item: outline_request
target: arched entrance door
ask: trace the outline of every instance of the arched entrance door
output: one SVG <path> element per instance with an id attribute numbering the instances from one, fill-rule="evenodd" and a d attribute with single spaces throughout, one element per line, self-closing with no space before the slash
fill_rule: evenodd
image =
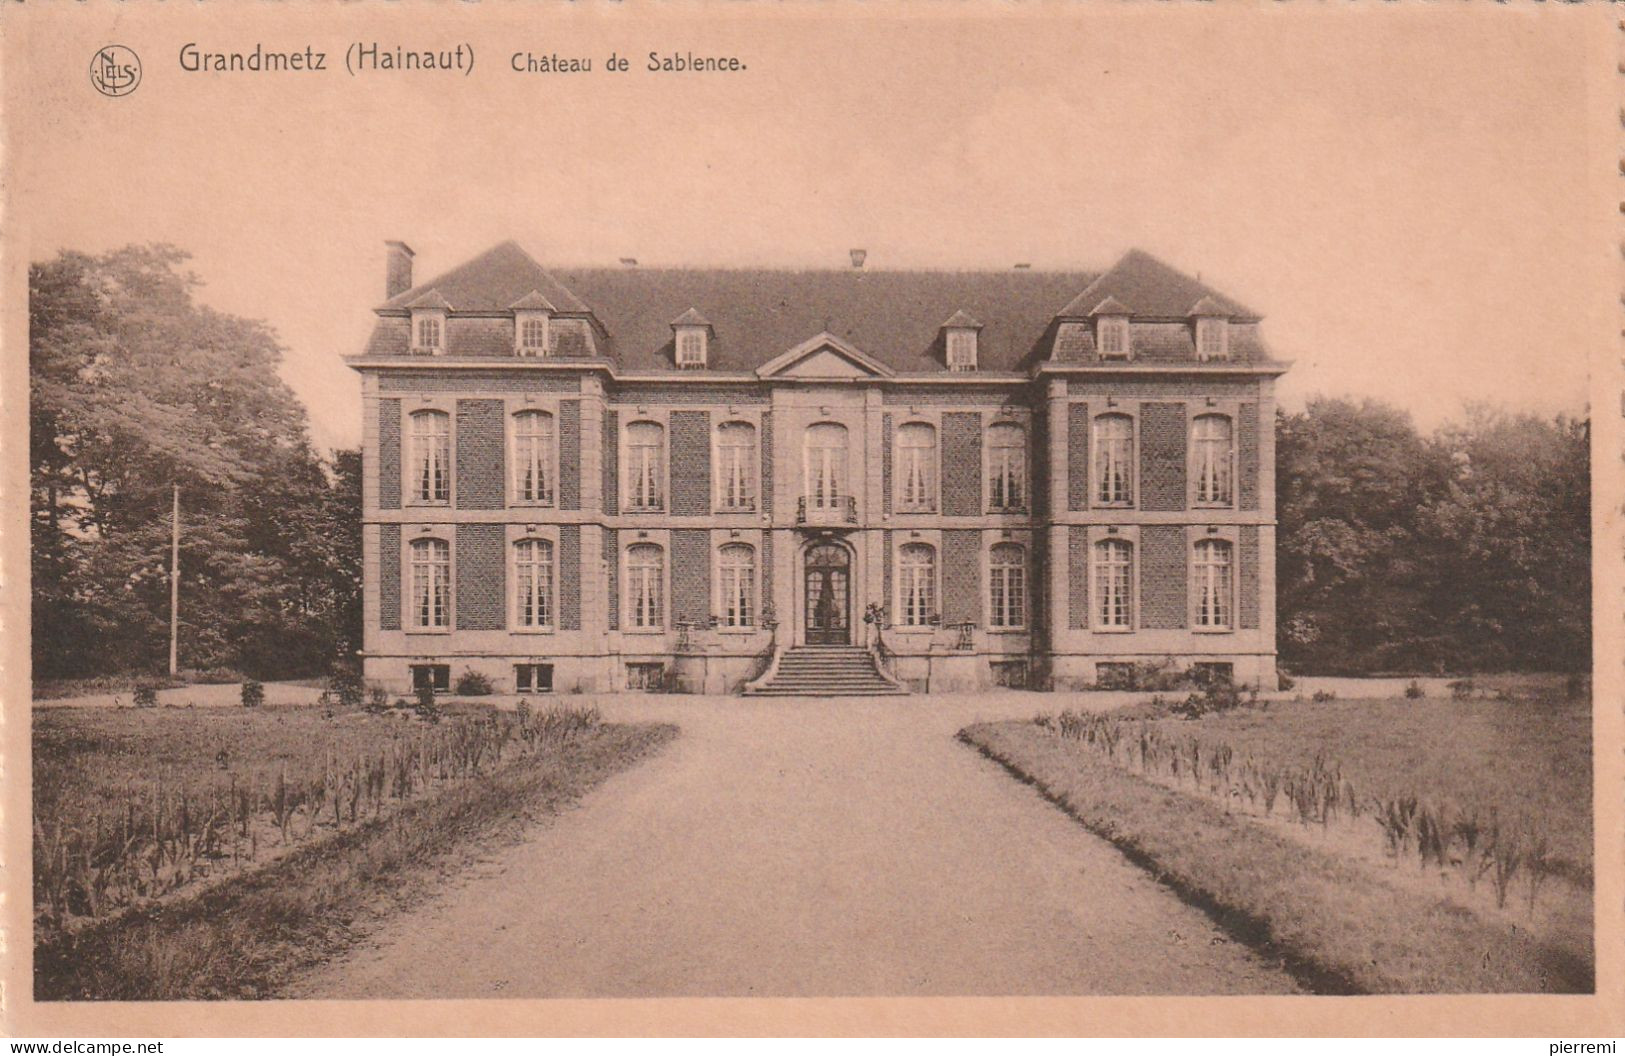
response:
<path id="1" fill-rule="evenodd" d="M 850 644 L 850 555 L 845 548 L 836 543 L 826 542 L 809 546 L 804 555 L 805 613 L 806 643 L 811 644 Z"/>

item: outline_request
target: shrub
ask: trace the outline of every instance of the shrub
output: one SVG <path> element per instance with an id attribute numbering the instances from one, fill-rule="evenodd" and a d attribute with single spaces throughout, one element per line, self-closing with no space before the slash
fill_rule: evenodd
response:
<path id="1" fill-rule="evenodd" d="M 1242 694 L 1237 688 L 1226 682 L 1216 681 L 1200 692 L 1193 692 L 1182 701 L 1173 703 L 1169 709 L 1172 714 L 1188 719 L 1194 719 L 1210 714 L 1232 710 L 1243 704 Z"/>
<path id="2" fill-rule="evenodd" d="M 182 681 L 194 684 L 230 684 L 244 681 L 244 674 L 232 668 L 219 666 L 202 669 L 184 669 L 178 672 L 177 677 Z"/>
<path id="3" fill-rule="evenodd" d="M 1336 692 L 1329 690 L 1316 690 L 1312 696 L 1312 700 L 1316 703 L 1324 703 L 1337 699 Z"/>
<path id="4" fill-rule="evenodd" d="M 261 682 L 251 679 L 243 682 L 241 688 L 241 703 L 246 708 L 251 708 L 261 706 L 265 700 L 264 686 Z"/>
<path id="5" fill-rule="evenodd" d="M 1096 689 L 1122 691 L 1144 690 L 1165 691 L 1186 687 L 1192 684 L 1192 675 L 1190 671 L 1177 668 L 1172 657 L 1165 657 L 1157 661 L 1129 662 L 1104 662 L 1097 665 Z"/>
<path id="6" fill-rule="evenodd" d="M 1278 669 L 1277 679 L 1278 683 L 1278 689 L 1283 692 L 1292 690 L 1295 686 L 1295 679 L 1283 669 Z"/>
<path id="7" fill-rule="evenodd" d="M 432 708 L 435 704 L 435 692 L 432 686 L 426 684 L 416 687 L 414 691 L 417 709 Z"/>
<path id="8" fill-rule="evenodd" d="M 357 708 L 363 706 L 365 686 L 360 673 L 350 668 L 340 668 L 329 677 L 329 687 L 336 697 L 340 706 L 347 708 Z"/>
<path id="9" fill-rule="evenodd" d="M 1449 683 L 1449 687 L 1453 698 L 1459 700 L 1472 698 L 1475 694 L 1477 689 L 1475 681 L 1469 678 L 1456 680 Z"/>
<path id="10" fill-rule="evenodd" d="M 134 706 L 138 708 L 153 708 L 157 707 L 156 686 L 149 684 L 141 684 L 134 691 Z"/>
<path id="11" fill-rule="evenodd" d="M 482 673 L 466 668 L 455 683 L 455 693 L 461 696 L 477 696 L 490 695 L 495 691 L 491 679 Z"/>
<path id="12" fill-rule="evenodd" d="M 368 692 L 366 709 L 369 713 L 378 714 L 387 712 L 390 707 L 389 694 L 383 686 L 373 684 Z M 404 700 L 400 706 L 404 707 Z"/>
<path id="13" fill-rule="evenodd" d="M 1405 688 L 1404 694 L 1407 699 L 1422 699 L 1425 695 L 1423 688 L 1417 679 L 1412 679 Z"/>

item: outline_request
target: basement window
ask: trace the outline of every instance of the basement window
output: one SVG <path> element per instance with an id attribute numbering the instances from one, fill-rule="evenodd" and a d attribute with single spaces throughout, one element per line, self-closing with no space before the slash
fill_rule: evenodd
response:
<path id="1" fill-rule="evenodd" d="M 426 687 L 437 693 L 450 692 L 450 664 L 414 664 L 410 668 L 414 693 Z"/>
<path id="2" fill-rule="evenodd" d="M 515 665 L 515 692 L 520 693 L 547 693 L 553 691 L 553 665 L 545 663 L 521 663 Z"/>
<path id="3" fill-rule="evenodd" d="M 663 688 L 665 665 L 660 662 L 628 662 L 626 666 L 627 672 L 627 689 L 657 692 Z"/>

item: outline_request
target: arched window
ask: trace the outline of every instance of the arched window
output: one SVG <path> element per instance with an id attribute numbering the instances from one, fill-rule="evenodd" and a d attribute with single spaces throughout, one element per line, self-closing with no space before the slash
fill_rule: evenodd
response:
<path id="1" fill-rule="evenodd" d="M 1192 568 L 1193 580 L 1193 594 L 1196 603 L 1195 624 L 1198 628 L 1215 629 L 1229 629 L 1232 625 L 1232 557 L 1230 544 L 1223 540 L 1205 539 L 1197 542 Z"/>
<path id="2" fill-rule="evenodd" d="M 449 414 L 436 410 L 419 410 L 410 415 L 410 440 L 412 481 L 411 492 L 413 500 L 422 503 L 449 502 L 451 463 Z"/>
<path id="3" fill-rule="evenodd" d="M 627 606 L 630 627 L 634 629 L 660 629 L 663 625 L 663 553 L 660 547 L 653 544 L 635 544 L 627 549 Z"/>
<path id="4" fill-rule="evenodd" d="M 810 426 L 806 434 L 806 491 L 807 505 L 810 510 L 833 510 L 840 506 L 846 493 L 847 465 L 847 429 L 840 424 L 825 422 Z"/>
<path id="5" fill-rule="evenodd" d="M 1193 422 L 1191 464 L 1195 482 L 1195 500 L 1198 504 L 1212 506 L 1229 506 L 1232 502 L 1233 429 L 1230 418 L 1222 415 L 1210 414 L 1196 417 Z"/>
<path id="6" fill-rule="evenodd" d="M 421 538 L 412 541 L 410 566 L 411 572 L 412 623 L 413 629 L 437 629 L 450 627 L 451 596 L 450 591 L 450 547 L 444 539 Z"/>
<path id="7" fill-rule="evenodd" d="M 936 431 L 931 425 L 913 421 L 899 427 L 896 440 L 898 487 L 897 503 L 900 510 L 907 512 L 928 512 L 936 509 Z"/>
<path id="8" fill-rule="evenodd" d="M 1026 508 L 1025 455 L 1025 431 L 1019 424 L 999 423 L 987 430 L 989 495 L 989 507 L 995 510 L 1021 510 Z"/>
<path id="9" fill-rule="evenodd" d="M 1096 486 L 1095 490 L 1096 502 L 1102 505 L 1126 506 L 1133 503 L 1133 421 L 1129 416 L 1121 414 L 1109 414 L 1095 417 L 1093 431 Z"/>
<path id="10" fill-rule="evenodd" d="M 548 505 L 554 501 L 555 433 L 553 415 L 539 410 L 524 410 L 513 415 L 514 441 L 514 494 L 518 502 Z"/>
<path id="11" fill-rule="evenodd" d="M 1097 626 L 1106 629 L 1130 629 L 1133 625 L 1133 548 L 1129 542 L 1118 539 L 1107 539 L 1096 543 L 1094 549 L 1095 563 L 1094 574 Z"/>
<path id="12" fill-rule="evenodd" d="M 1025 554 L 1023 547 L 1012 543 L 1002 543 L 992 546 L 990 565 L 990 626 L 998 628 L 1019 628 L 1025 626 L 1026 599 Z"/>
<path id="13" fill-rule="evenodd" d="M 736 628 L 753 626 L 755 607 L 755 552 L 752 546 L 742 544 L 727 544 L 719 550 L 720 622 L 723 627 Z"/>
<path id="14" fill-rule="evenodd" d="M 922 543 L 910 543 L 901 547 L 899 554 L 899 621 L 902 626 L 917 627 L 930 625 L 935 611 L 935 551 L 930 545 Z"/>
<path id="15" fill-rule="evenodd" d="M 553 548 L 549 541 L 537 539 L 522 539 L 514 547 L 515 623 L 520 629 L 541 629 L 553 627 L 554 614 L 554 573 Z"/>
<path id="16" fill-rule="evenodd" d="M 723 510 L 754 510 L 756 486 L 756 430 L 750 423 L 737 421 L 721 423 L 717 431 L 717 469 L 718 507 Z"/>
<path id="17" fill-rule="evenodd" d="M 636 511 L 657 511 L 663 508 L 664 491 L 663 446 L 664 430 L 657 422 L 639 421 L 627 425 L 627 499 L 629 509 Z"/>

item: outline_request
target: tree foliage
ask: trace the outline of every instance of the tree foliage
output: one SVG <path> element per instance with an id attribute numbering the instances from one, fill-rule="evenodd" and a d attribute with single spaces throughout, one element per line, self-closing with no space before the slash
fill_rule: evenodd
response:
<path id="1" fill-rule="evenodd" d="M 310 446 L 303 406 L 276 374 L 283 350 L 266 324 L 217 312 L 195 302 L 196 278 L 184 270 L 187 254 L 168 245 L 126 247 L 98 257 L 70 251 L 30 268 L 30 431 L 33 532 L 33 650 L 37 677 L 154 670 L 167 660 L 171 488 L 179 485 L 182 505 L 180 663 L 189 668 L 236 667 L 251 674 L 285 676 L 321 669 L 336 655 L 353 651 L 359 639 L 359 455 L 343 452 L 329 465 Z"/>
<path id="2" fill-rule="evenodd" d="M 1313 672 L 1465 671 L 1531 669 L 1582 670 L 1589 666 L 1590 550 L 1588 427 L 1584 421 L 1507 414 L 1484 407 L 1470 407 L 1464 421 L 1424 438 L 1401 411 L 1373 402 L 1317 398 L 1302 412 L 1277 417 L 1278 615 L 1282 663 Z"/>

